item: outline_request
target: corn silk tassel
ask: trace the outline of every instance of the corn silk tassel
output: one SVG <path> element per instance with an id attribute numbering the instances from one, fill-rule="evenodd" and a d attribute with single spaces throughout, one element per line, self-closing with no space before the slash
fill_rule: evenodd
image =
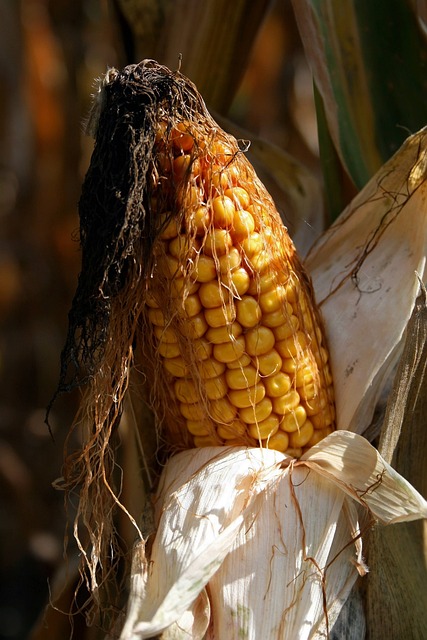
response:
<path id="1" fill-rule="evenodd" d="M 156 534 L 150 558 L 146 558 L 142 542 L 135 549 L 128 614 L 121 638 L 148 638 L 169 628 L 172 637 L 235 637 L 304 638 L 328 632 L 354 582 L 351 561 L 365 574 L 360 538 L 361 528 L 375 518 L 388 522 L 426 516 L 426 502 L 378 456 L 377 452 L 359 435 L 336 430 L 334 392 L 325 335 L 309 279 L 272 201 L 246 157 L 247 144 L 225 133 L 212 119 L 194 85 L 178 72 L 174 73 L 152 61 L 107 72 L 87 125 L 96 142 L 80 201 L 82 269 L 71 312 L 58 392 L 86 386 L 76 423 L 83 431 L 83 447 L 66 460 L 63 488 L 81 491 L 74 533 L 87 564 L 86 580 L 93 595 L 120 554 L 115 541 L 113 507 L 121 505 L 114 482 L 114 444 L 130 381 L 135 375 L 142 381 L 144 398 L 156 418 L 148 447 L 156 452 L 150 463 L 154 478 L 166 463 L 158 488 L 155 513 Z M 395 489 L 397 504 L 388 512 L 381 503 Z M 257 574 L 257 583 L 238 575 L 242 567 Z M 326 516 L 311 513 L 318 501 L 324 503 Z M 361 521 L 354 503 L 366 508 Z M 82 543 L 82 524 L 89 543 Z M 252 601 L 262 593 L 258 606 Z"/>

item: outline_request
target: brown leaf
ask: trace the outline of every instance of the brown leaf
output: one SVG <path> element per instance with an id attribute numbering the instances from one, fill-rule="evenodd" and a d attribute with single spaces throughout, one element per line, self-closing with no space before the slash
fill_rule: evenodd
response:
<path id="1" fill-rule="evenodd" d="M 427 625 L 425 614 L 427 610 L 427 570 L 423 545 L 424 522 L 411 522 L 397 525 L 391 528 L 379 527 L 373 531 L 370 542 L 369 563 L 372 567 L 367 590 L 367 615 L 368 637 L 377 640 L 409 637 L 420 640 L 425 637 Z M 426 497 L 427 491 L 427 480 L 425 463 L 427 451 L 427 431 L 425 427 L 425 418 L 427 407 L 427 319 L 426 291 L 423 287 L 408 325 L 405 344 L 396 375 L 385 418 L 379 449 L 384 458 Z"/>

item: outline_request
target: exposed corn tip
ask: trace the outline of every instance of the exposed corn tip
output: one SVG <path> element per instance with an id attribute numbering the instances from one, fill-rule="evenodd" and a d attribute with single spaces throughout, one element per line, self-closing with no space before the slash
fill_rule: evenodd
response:
<path id="1" fill-rule="evenodd" d="M 160 364 L 157 374 L 164 389 L 166 407 L 164 419 L 175 440 L 198 447 L 235 444 L 273 448 L 297 457 L 335 429 L 332 379 L 319 315 L 315 308 L 309 281 L 300 264 L 291 241 L 269 196 L 235 141 L 219 129 L 207 129 L 199 122 L 182 120 L 171 126 L 162 121 L 157 130 L 154 167 L 153 206 L 162 217 L 163 223 L 153 249 L 155 259 L 146 294 L 146 330 L 154 333 L 154 356 Z"/>

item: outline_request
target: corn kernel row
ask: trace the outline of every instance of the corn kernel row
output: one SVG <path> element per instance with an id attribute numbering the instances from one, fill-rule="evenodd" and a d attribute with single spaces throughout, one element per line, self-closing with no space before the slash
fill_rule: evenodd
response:
<path id="1" fill-rule="evenodd" d="M 291 243 L 274 207 L 244 156 L 219 136 L 206 143 L 201 133 L 187 123 L 180 123 L 168 134 L 163 126 L 157 138 L 160 178 L 158 185 L 164 203 L 172 209 L 158 212 L 162 223 L 154 251 L 156 259 L 146 298 L 146 317 L 154 335 L 156 356 L 161 360 L 165 383 L 170 395 L 172 420 L 186 427 L 196 446 L 236 444 L 274 448 L 298 457 L 334 429 L 333 390 L 327 352 L 318 319 Z"/>

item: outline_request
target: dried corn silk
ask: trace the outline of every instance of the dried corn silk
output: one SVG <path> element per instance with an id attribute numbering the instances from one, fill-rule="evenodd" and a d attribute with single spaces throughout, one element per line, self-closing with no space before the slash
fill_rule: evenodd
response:
<path id="1" fill-rule="evenodd" d="M 186 78 L 149 60 L 108 74 L 98 101 L 99 110 L 89 122 L 96 135 L 96 146 L 83 191 L 81 207 L 84 264 L 74 311 L 78 313 L 68 344 L 68 362 L 75 351 L 77 335 L 90 372 L 111 370 L 109 398 L 119 397 L 132 365 L 145 373 L 148 402 L 155 412 L 161 446 L 175 449 L 214 445 L 243 445 L 275 448 L 297 457 L 334 429 L 333 387 L 320 315 L 315 307 L 311 285 L 272 200 L 245 155 L 246 145 L 224 132 L 211 117 L 195 87 Z M 104 406 L 105 421 L 112 407 Z"/>

